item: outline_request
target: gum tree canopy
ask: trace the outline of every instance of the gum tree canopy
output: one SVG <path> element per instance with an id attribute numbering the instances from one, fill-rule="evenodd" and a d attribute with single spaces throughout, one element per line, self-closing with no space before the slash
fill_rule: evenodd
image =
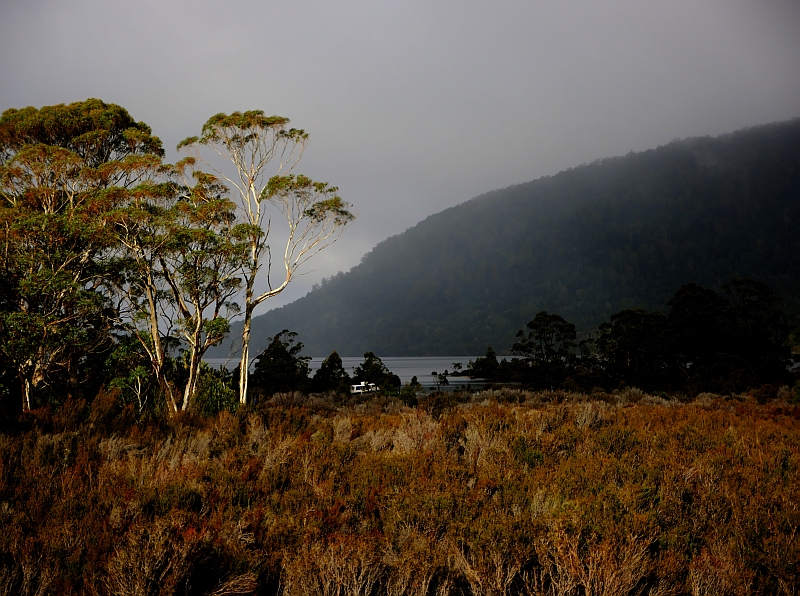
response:
<path id="1" fill-rule="evenodd" d="M 187 410 L 194 400 L 198 388 L 201 360 L 208 348 L 221 340 L 229 330 L 229 316 L 238 312 L 238 307 L 232 299 L 239 290 L 243 247 L 237 240 L 234 205 L 225 196 L 227 189 L 211 175 L 196 171 L 184 162 L 164 168 L 167 181 L 137 189 L 115 222 L 119 256 L 115 262 L 115 275 L 109 278 L 117 304 L 118 324 L 130 335 L 136 338 L 146 356 L 170 411 Z M 183 365 L 186 374 L 182 397 L 167 377 L 167 370 L 170 366 L 167 346 L 178 340 L 185 353 Z M 184 184 L 177 184 L 172 178 L 181 175 Z"/>
<path id="2" fill-rule="evenodd" d="M 123 107 L 91 99 L 67 105 L 6 110 L 0 120 L 0 353 L 21 384 L 23 409 L 31 409 L 33 394 L 48 386 L 65 386 L 76 396 L 90 355 L 105 353 L 115 345 L 112 330 L 120 330 L 139 344 L 140 354 L 151 370 L 171 411 L 188 408 L 196 395 L 203 353 L 227 334 L 229 317 L 240 310 L 233 298 L 244 289 L 244 325 L 239 399 L 246 401 L 250 323 L 255 306 L 282 291 L 305 261 L 337 239 L 342 229 L 354 217 L 334 186 L 290 173 L 305 148 L 307 136 L 302 130 L 290 129 L 286 118 L 264 116 L 261 111 L 216 115 L 203 126 L 202 136 L 185 140 L 180 146 L 211 148 L 233 164 L 236 174 L 201 172 L 197 153 L 174 165 L 163 164 L 163 147 L 147 125 L 135 121 Z M 280 249 L 284 272 L 275 285 L 269 277 L 273 254 L 269 225 L 278 214 L 287 222 Z M 186 351 L 187 382 L 166 372 L 173 366 L 166 348 L 178 338 Z M 256 275 L 266 267 L 268 291 L 255 293 Z M 267 173 L 269 164 L 278 164 L 274 171 Z"/>
<path id="3" fill-rule="evenodd" d="M 121 191 L 139 185 L 142 173 L 159 165 L 164 152 L 160 141 L 144 123 L 136 122 L 124 108 L 95 99 L 47 107 L 6 110 L 0 117 L 0 282 L 0 351 L 21 382 L 24 409 L 30 409 L 32 390 L 47 385 L 54 374 L 66 375 L 71 394 L 78 390 L 82 360 L 109 342 L 109 319 L 102 315 L 108 304 L 101 290 L 105 256 L 114 241 L 110 221 L 125 195 Z"/>
<path id="4" fill-rule="evenodd" d="M 244 317 L 241 345 L 239 392 L 242 404 L 247 398 L 251 320 L 255 308 L 267 299 L 280 293 L 294 277 L 302 264 L 336 240 L 346 224 L 355 219 L 348 204 L 338 194 L 338 189 L 323 182 L 316 182 L 304 176 L 290 173 L 302 156 L 309 136 L 302 130 L 289 128 L 289 119 L 277 116 L 266 116 L 262 110 L 215 115 L 204 124 L 201 136 L 187 138 L 178 145 L 178 149 L 187 148 L 193 152 L 193 158 L 201 160 L 226 182 L 238 202 L 240 239 L 247 247 L 246 262 L 242 271 L 245 290 L 243 310 Z M 201 156 L 200 149 L 206 147 L 234 166 L 235 174 L 228 175 L 224 169 L 215 167 Z M 285 223 L 285 236 L 274 251 L 270 235 L 273 215 L 282 217 Z M 258 294 L 255 289 L 256 277 L 266 267 L 267 290 Z M 282 261 L 282 269 L 274 284 L 271 276 L 273 254 Z"/>

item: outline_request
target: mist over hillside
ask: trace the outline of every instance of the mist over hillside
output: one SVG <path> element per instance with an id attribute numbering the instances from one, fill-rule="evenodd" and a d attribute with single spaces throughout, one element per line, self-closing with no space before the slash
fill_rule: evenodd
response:
<path id="1" fill-rule="evenodd" d="M 368 349 L 382 355 L 481 354 L 489 344 L 502 353 L 510 348 L 515 333 L 540 310 L 555 311 L 587 333 L 621 309 L 635 307 L 664 310 L 670 297 L 688 281 L 717 289 L 733 277 L 751 277 L 769 284 L 784 301 L 783 308 L 796 317 L 800 306 L 800 118 L 786 122 L 754 127 L 719 137 L 683 139 L 652 150 L 597 161 L 527 183 L 487 193 L 429 217 L 403 233 L 379 243 L 355 268 L 325 281 L 301 299 L 253 319 L 253 346 L 257 352 L 267 344 L 267 338 L 285 328 L 298 332 L 307 354 L 323 357 L 335 349 L 342 355 L 359 355 Z M 229 342 L 208 355 L 222 358 L 231 350 Z M 234 323 L 230 337 L 235 341 L 242 325 Z"/>

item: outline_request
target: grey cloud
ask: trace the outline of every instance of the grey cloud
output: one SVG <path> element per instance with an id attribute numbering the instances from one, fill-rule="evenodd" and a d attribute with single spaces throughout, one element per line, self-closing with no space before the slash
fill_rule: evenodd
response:
<path id="1" fill-rule="evenodd" d="M 301 170 L 312 176 L 337 184 L 360 216 L 353 226 L 275 306 L 305 293 L 318 278 L 355 265 L 363 252 L 388 235 L 398 233 L 428 215 L 492 189 L 522 182 L 594 159 L 657 146 L 678 137 L 723 133 L 738 128 L 800 115 L 800 4 L 791 0 L 683 0 L 529 1 L 415 0 L 387 2 L 361 0 L 276 2 L 250 0 L 113 2 L 97 0 L 6 2 L 0 8 L 0 109 L 74 101 L 96 96 L 121 105 L 152 126 L 170 148 L 217 112 L 256 108 L 289 117 L 312 136 Z"/>

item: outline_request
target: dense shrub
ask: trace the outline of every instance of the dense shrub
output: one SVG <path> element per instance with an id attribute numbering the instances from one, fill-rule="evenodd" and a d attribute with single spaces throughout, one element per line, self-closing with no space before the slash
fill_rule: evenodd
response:
<path id="1" fill-rule="evenodd" d="M 588 395 L 500 389 L 473 394 L 429 396 L 416 409 L 388 400 L 336 407 L 324 397 L 278 395 L 257 405 L 206 417 L 191 413 L 166 421 L 155 417 L 135 424 L 132 406 L 116 403 L 120 392 L 106 392 L 83 414 L 44 413 L 0 435 L 0 594 L 197 594 L 482 596 L 487 595 L 794 594 L 799 581 L 800 549 L 797 540 L 800 449 L 800 406 L 792 404 L 789 389 L 777 391 L 787 399 L 760 405 L 757 394 L 732 397 L 704 394 L 688 403 L 635 391 Z"/>

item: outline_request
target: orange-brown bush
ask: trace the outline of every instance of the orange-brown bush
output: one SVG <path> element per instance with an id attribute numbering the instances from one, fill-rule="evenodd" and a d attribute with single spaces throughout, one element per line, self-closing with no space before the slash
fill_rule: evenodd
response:
<path id="1" fill-rule="evenodd" d="M 207 419 L 193 417 L 134 425 L 107 393 L 82 420 L 48 413 L 0 436 L 0 594 L 165 595 L 169 594 L 268 595 L 551 596 L 751 594 L 795 594 L 800 581 L 799 406 L 704 394 L 688 405 L 643 395 L 635 400 L 602 394 L 603 402 L 579 395 L 503 391 L 450 400 L 440 409 L 407 409 L 389 401 L 336 408 L 324 401 L 280 400 Z"/>

